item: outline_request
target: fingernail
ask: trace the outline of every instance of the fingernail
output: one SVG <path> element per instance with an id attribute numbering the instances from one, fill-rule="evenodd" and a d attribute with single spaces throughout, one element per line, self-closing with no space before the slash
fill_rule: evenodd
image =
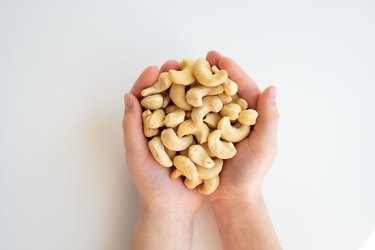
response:
<path id="1" fill-rule="evenodd" d="M 269 101 L 272 102 L 276 103 L 276 87 L 274 86 L 273 85 L 270 89 L 268 99 L 269 97 Z"/>
<path id="2" fill-rule="evenodd" d="M 125 111 L 127 111 L 131 110 L 131 109 L 133 106 L 132 102 L 130 98 L 131 98 L 129 93 L 128 93 L 126 94 L 125 95 Z"/>

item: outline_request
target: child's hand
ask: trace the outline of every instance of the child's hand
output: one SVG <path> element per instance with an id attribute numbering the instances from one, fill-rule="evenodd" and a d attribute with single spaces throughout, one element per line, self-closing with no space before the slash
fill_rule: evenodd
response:
<path id="1" fill-rule="evenodd" d="M 169 177 L 170 169 L 162 166 L 154 159 L 149 150 L 147 144 L 147 140 L 143 134 L 142 115 L 142 110 L 139 101 L 141 97 L 141 91 L 155 82 L 159 74 L 170 69 L 179 69 L 179 65 L 177 61 L 168 61 L 160 68 L 160 73 L 156 66 L 151 66 L 145 69 L 136 81 L 129 94 L 125 95 L 125 111 L 123 125 L 124 138 L 126 150 L 126 162 L 136 187 L 139 193 L 142 206 L 149 210 L 154 210 L 175 213 L 194 213 L 199 207 L 203 196 L 195 190 L 188 190 L 184 185 L 181 179 L 173 180 Z"/>
<path id="2" fill-rule="evenodd" d="M 214 203 L 218 200 L 237 201 L 260 195 L 261 191 L 262 182 L 275 157 L 277 149 L 277 141 L 278 113 L 275 98 L 275 87 L 269 87 L 261 93 L 259 89 L 254 82 L 241 68 L 235 61 L 216 52 L 212 51 L 207 54 L 207 59 L 211 65 L 217 65 L 219 68 L 227 71 L 230 78 L 238 84 L 239 90 L 239 95 L 248 102 L 250 108 L 256 108 L 259 115 L 257 121 L 248 138 L 247 138 L 236 145 L 237 153 L 235 157 L 225 161 L 223 169 L 221 173 L 221 180 L 218 189 L 209 197 Z"/>

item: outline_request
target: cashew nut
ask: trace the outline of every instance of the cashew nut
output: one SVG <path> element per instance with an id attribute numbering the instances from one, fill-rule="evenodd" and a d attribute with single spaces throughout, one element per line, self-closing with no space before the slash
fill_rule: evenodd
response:
<path id="1" fill-rule="evenodd" d="M 181 109 L 188 111 L 192 110 L 192 106 L 186 101 L 185 85 L 173 84 L 172 85 L 170 89 L 169 95 L 174 104 Z"/>
<path id="2" fill-rule="evenodd" d="M 169 94 L 167 94 L 164 96 L 162 108 L 166 108 L 169 104 L 171 100 Z"/>
<path id="3" fill-rule="evenodd" d="M 238 86 L 235 82 L 228 78 L 223 82 L 224 91 L 227 95 L 232 96 L 236 94 L 238 90 Z M 212 72 L 216 74 L 217 73 L 220 71 L 217 67 L 218 66 L 214 66 L 216 65 L 212 66 Z"/>
<path id="4" fill-rule="evenodd" d="M 207 142 L 200 145 L 205 149 L 205 150 L 210 157 L 216 157 L 211 151 L 208 146 L 208 143 Z"/>
<path id="5" fill-rule="evenodd" d="M 148 137 L 152 137 L 158 135 L 159 131 L 159 129 L 155 128 L 149 128 L 146 123 L 146 118 L 152 114 L 152 113 L 153 112 L 148 109 L 142 113 L 143 125 L 143 131 L 145 136 Z"/>
<path id="6" fill-rule="evenodd" d="M 215 113 L 208 113 L 204 119 L 204 122 L 211 128 L 216 129 L 218 124 L 218 123 L 222 117 L 219 114 Z"/>
<path id="7" fill-rule="evenodd" d="M 177 130 L 177 134 L 180 138 L 186 135 L 194 135 L 200 145 L 201 144 L 207 142 L 209 131 L 209 130 L 208 126 L 204 123 L 197 125 L 190 119 L 186 120 L 180 124 Z"/>
<path id="8" fill-rule="evenodd" d="M 164 123 L 164 124 L 166 127 L 170 127 L 172 128 L 176 127 L 180 124 L 185 120 L 185 111 L 180 109 L 179 109 L 172 112 L 165 116 Z"/>
<path id="9" fill-rule="evenodd" d="M 244 125 L 254 125 L 256 122 L 256 118 L 257 120 L 258 115 L 257 111 L 253 109 L 248 109 L 240 112 L 238 119 L 239 122 Z"/>
<path id="10" fill-rule="evenodd" d="M 170 174 L 171 179 L 175 179 L 174 180 L 178 178 L 184 174 L 179 170 L 178 169 L 174 169 Z"/>
<path id="11" fill-rule="evenodd" d="M 203 123 L 203 119 L 207 113 L 212 112 L 218 113 L 223 107 L 223 105 L 219 98 L 216 96 L 207 96 L 203 98 L 203 106 L 197 108 L 193 108 L 192 112 L 191 117 L 193 121 L 196 125 L 199 125 Z"/>
<path id="12" fill-rule="evenodd" d="M 214 162 L 210 157 L 204 148 L 200 145 L 194 145 L 189 147 L 188 155 L 191 160 L 196 164 L 202 167 L 206 168 L 210 168 L 214 167 L 215 163 Z"/>
<path id="13" fill-rule="evenodd" d="M 223 91 L 223 86 L 221 85 L 214 87 L 210 87 L 199 85 L 200 86 L 193 87 L 188 90 L 186 94 L 186 99 L 189 104 L 195 107 L 201 107 L 203 104 L 202 99 L 204 96 L 211 95 L 217 95 L 222 93 Z"/>
<path id="14" fill-rule="evenodd" d="M 148 146 L 152 154 L 156 161 L 158 161 L 162 166 L 167 167 L 171 167 L 173 164 L 171 160 L 166 152 L 163 144 L 160 137 L 155 137 L 148 142 Z"/>
<path id="15" fill-rule="evenodd" d="M 195 181 L 192 181 L 187 178 L 184 181 L 185 186 L 189 189 L 193 189 L 197 187 L 198 186 L 203 183 L 203 180 L 201 178 L 197 178 L 199 179 Z"/>
<path id="16" fill-rule="evenodd" d="M 170 105 L 164 108 L 164 110 L 166 113 L 167 114 L 174 112 L 175 111 L 180 109 L 175 105 L 173 104 L 171 105 Z"/>
<path id="17" fill-rule="evenodd" d="M 220 113 L 221 116 L 228 116 L 231 121 L 232 119 L 232 121 L 237 119 L 242 109 L 241 108 L 238 104 L 234 103 L 228 103 L 230 104 L 225 104 L 221 110 Z"/>
<path id="18" fill-rule="evenodd" d="M 231 125 L 229 117 L 224 116 L 220 121 L 217 128 L 221 131 L 221 138 L 222 138 L 227 141 L 235 143 L 240 141 L 244 139 L 249 135 L 250 131 L 250 125 L 243 125 L 240 123 L 238 123 L 234 126 Z"/>
<path id="19" fill-rule="evenodd" d="M 237 151 L 232 142 L 228 142 L 222 141 L 220 139 L 221 135 L 221 131 L 220 130 L 216 130 L 212 132 L 211 132 L 208 137 L 208 146 L 211 152 L 217 157 L 221 159 L 229 159 L 233 157 L 234 157 L 237 152 Z"/>
<path id="20" fill-rule="evenodd" d="M 193 140 L 193 136 L 189 135 L 182 137 L 177 136 L 175 132 L 172 128 L 166 128 L 168 129 L 164 129 L 161 133 L 161 141 L 163 142 L 164 146 L 171 150 L 175 151 L 179 151 L 183 150 L 187 148 L 192 144 Z"/>
<path id="21" fill-rule="evenodd" d="M 197 169 L 199 178 L 204 179 L 209 179 L 213 178 L 221 172 L 223 165 L 223 160 L 218 158 L 217 157 L 214 161 L 215 164 L 214 167 L 210 168 L 204 168 L 200 166 L 197 166 Z"/>
<path id="22" fill-rule="evenodd" d="M 180 155 L 178 155 L 174 157 L 173 161 L 174 167 L 175 165 L 176 169 L 180 170 L 186 178 L 192 181 L 197 181 L 198 179 L 198 173 L 195 165 L 188 157 Z"/>
<path id="23" fill-rule="evenodd" d="M 162 95 L 160 94 L 154 94 L 156 95 L 151 95 L 144 97 L 141 101 L 141 106 L 146 109 L 154 110 L 162 108 L 164 99 Z"/>
<path id="24" fill-rule="evenodd" d="M 166 90 L 171 86 L 172 82 L 169 78 L 168 72 L 164 72 L 160 74 L 156 82 L 151 86 L 143 90 L 142 89 L 141 95 L 144 97 L 154 94 L 160 93 Z"/>
<path id="25" fill-rule="evenodd" d="M 218 96 L 221 101 L 222 101 L 223 105 L 228 104 L 232 102 L 232 97 L 224 93 L 223 93 L 219 95 Z"/>
<path id="26" fill-rule="evenodd" d="M 193 74 L 193 69 L 194 61 L 188 58 L 186 58 L 180 63 L 183 67 L 181 71 L 173 70 L 169 70 L 169 77 L 171 81 L 177 84 L 183 85 L 186 86 L 191 84 L 195 82 L 195 78 Z"/>
<path id="27" fill-rule="evenodd" d="M 202 59 L 198 59 L 195 63 L 193 67 L 193 73 L 198 82 L 205 86 L 212 87 L 217 86 L 221 84 L 227 79 L 228 75 L 226 71 L 224 70 L 219 70 L 217 73 L 213 74 L 211 70 L 211 68 L 209 64 L 206 60 Z"/>
<path id="28" fill-rule="evenodd" d="M 217 188 L 219 184 L 220 180 L 219 174 L 218 176 L 217 174 L 216 176 L 210 179 L 204 180 L 204 181 L 203 185 L 198 186 L 198 191 L 203 194 L 206 195 L 213 193 Z"/>
<path id="29" fill-rule="evenodd" d="M 148 115 L 145 119 L 145 125 L 149 128 L 159 128 L 164 126 L 164 122 L 165 114 L 164 110 L 160 109 L 156 109 L 152 114 Z"/>

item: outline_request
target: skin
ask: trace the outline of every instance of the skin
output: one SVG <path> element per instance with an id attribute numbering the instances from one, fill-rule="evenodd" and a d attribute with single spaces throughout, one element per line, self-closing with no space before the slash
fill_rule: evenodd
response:
<path id="1" fill-rule="evenodd" d="M 261 92 L 254 82 L 236 62 L 215 51 L 210 51 L 206 58 L 212 65 L 216 65 L 221 69 L 227 70 L 229 77 L 239 85 L 239 95 L 249 103 L 249 108 L 256 108 L 259 114 L 258 119 L 248 138 L 236 145 L 238 152 L 235 157 L 225 162 L 221 176 L 221 182 L 218 189 L 208 197 L 213 205 L 224 249 L 281 249 L 265 204 L 263 199 L 262 188 L 263 179 L 271 166 L 275 157 L 277 148 L 277 132 L 278 116 L 275 87 L 269 87 Z M 171 60 L 163 64 L 160 70 L 155 66 L 150 66 L 143 71 L 129 93 L 125 95 L 125 109 L 123 125 L 126 157 L 126 162 L 140 197 L 140 209 L 136 227 L 133 245 L 133 249 L 191 249 L 193 218 L 202 201 L 202 195 L 196 191 L 186 189 L 181 179 L 173 180 L 169 178 L 170 169 L 163 167 L 155 161 L 148 149 L 146 139 L 143 134 L 140 100 L 142 90 L 155 82 L 159 73 L 174 69 L 180 69 L 177 61 Z"/>

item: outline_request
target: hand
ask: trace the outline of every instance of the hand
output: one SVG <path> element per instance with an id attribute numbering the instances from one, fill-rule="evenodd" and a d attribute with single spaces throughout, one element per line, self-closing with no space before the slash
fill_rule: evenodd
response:
<path id="1" fill-rule="evenodd" d="M 141 202 L 141 206 L 148 210 L 168 212 L 181 214 L 186 213 L 193 214 L 200 206 L 202 199 L 202 195 L 194 190 L 187 190 L 181 179 L 173 180 L 169 177 L 170 169 L 162 166 L 154 159 L 147 146 L 147 140 L 143 134 L 142 115 L 142 110 L 139 101 L 142 98 L 140 94 L 143 89 L 153 84 L 157 79 L 159 73 L 174 69 L 179 69 L 179 65 L 177 61 L 167 61 L 161 68 L 160 72 L 156 66 L 151 66 L 145 69 L 136 81 L 129 94 L 125 95 L 125 109 L 123 125 L 124 138 L 126 151 L 126 163 L 139 194 Z"/>
<path id="2" fill-rule="evenodd" d="M 221 175 L 221 180 L 218 189 L 208 198 L 215 203 L 215 201 L 232 201 L 236 202 L 244 199 L 261 196 L 261 188 L 264 177 L 274 161 L 277 149 L 277 137 L 278 117 L 279 117 L 275 100 L 275 87 L 269 87 L 261 93 L 259 89 L 252 79 L 241 68 L 236 62 L 229 58 L 224 56 L 217 52 L 212 51 L 207 54 L 207 59 L 211 65 L 217 65 L 219 68 L 227 71 L 230 78 L 238 84 L 239 90 L 239 95 L 248 102 L 250 108 L 256 108 L 259 115 L 256 123 L 252 129 L 248 138 L 247 138 L 236 145 L 237 151 L 236 156 L 231 159 L 225 161 Z"/>

